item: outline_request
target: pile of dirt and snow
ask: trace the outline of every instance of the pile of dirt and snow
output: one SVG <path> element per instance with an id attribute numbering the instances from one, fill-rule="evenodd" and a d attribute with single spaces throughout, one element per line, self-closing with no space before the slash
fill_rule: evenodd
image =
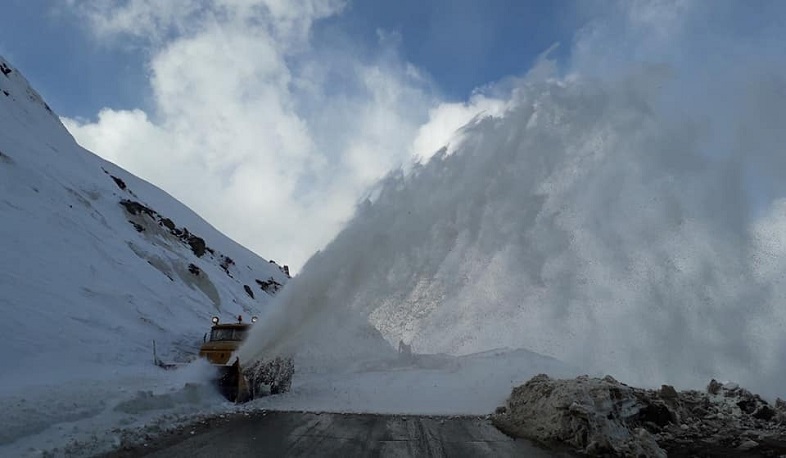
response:
<path id="1" fill-rule="evenodd" d="M 608 376 L 601 379 L 582 376 L 572 379 L 553 379 L 541 373 L 514 389 L 505 406 L 499 408 L 493 417 L 494 424 L 508 435 L 530 439 L 549 446 L 569 447 L 581 453 L 596 456 L 730 456 L 742 454 L 761 456 L 777 456 L 786 453 L 786 403 L 779 398 L 773 406 L 759 396 L 732 383 L 722 384 L 712 379 L 705 392 L 693 390 L 677 392 L 672 386 L 664 385 L 658 390 L 631 387 Z"/>

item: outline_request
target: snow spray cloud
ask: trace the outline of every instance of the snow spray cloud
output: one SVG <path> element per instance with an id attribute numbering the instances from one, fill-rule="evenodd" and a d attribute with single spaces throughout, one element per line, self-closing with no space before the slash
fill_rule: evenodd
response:
<path id="1" fill-rule="evenodd" d="M 673 383 L 698 387 L 712 377 L 733 379 L 768 394 L 783 394 L 778 383 L 786 374 L 786 287 L 782 279 L 786 260 L 786 191 L 772 172 L 785 170 L 786 74 L 765 26 L 758 35 L 736 42 L 725 31 L 733 13 L 725 2 L 712 3 L 712 13 L 702 4 L 679 3 L 679 14 L 668 14 L 673 2 L 625 2 L 611 19 L 595 23 L 578 33 L 569 71 L 560 76 L 555 64 L 544 59 L 523 79 L 507 81 L 507 109 L 500 117 L 479 117 L 461 130 L 460 143 L 408 171 L 390 174 L 335 240 L 306 264 L 243 350 L 243 358 L 285 350 L 315 357 L 311 361 L 357 360 L 382 354 L 402 339 L 418 352 L 468 353 L 499 347 L 523 347 L 641 384 Z M 784 8 L 774 6 L 768 17 L 784 19 Z M 688 33 L 698 23 L 704 24 L 700 38 Z M 621 43 L 619 53 L 607 50 L 613 41 Z M 666 34 L 649 34 L 668 26 Z"/>

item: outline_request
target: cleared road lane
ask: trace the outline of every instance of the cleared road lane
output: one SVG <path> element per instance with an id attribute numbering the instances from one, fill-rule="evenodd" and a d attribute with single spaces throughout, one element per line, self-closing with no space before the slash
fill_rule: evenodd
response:
<path id="1" fill-rule="evenodd" d="M 492 426 L 488 419 L 480 417 L 435 417 L 391 415 L 311 413 L 269 411 L 215 418 L 167 435 L 143 448 L 112 453 L 108 456 L 121 457 L 149 456 L 156 457 L 321 457 L 534 457 L 570 456 L 540 449 L 525 441 L 511 439 Z"/>

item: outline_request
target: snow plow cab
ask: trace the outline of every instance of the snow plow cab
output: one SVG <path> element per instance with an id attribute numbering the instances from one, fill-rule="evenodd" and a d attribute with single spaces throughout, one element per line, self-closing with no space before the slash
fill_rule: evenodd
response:
<path id="1" fill-rule="evenodd" d="M 205 358 L 211 363 L 217 365 L 226 365 L 232 355 L 240 346 L 246 337 L 251 325 L 242 322 L 242 317 L 239 315 L 237 323 L 229 323 L 219 324 L 219 317 L 213 317 L 212 321 L 213 323 L 209 336 L 206 334 L 199 352 L 199 356 Z M 251 323 L 256 322 L 257 318 L 252 316 Z"/>
<path id="2" fill-rule="evenodd" d="M 242 316 L 237 316 L 237 323 L 220 324 L 218 316 L 212 318 L 213 325 L 210 332 L 209 340 L 206 334 L 198 356 L 205 358 L 218 369 L 216 383 L 223 396 L 232 402 L 246 402 L 252 399 L 266 395 L 283 393 L 289 391 L 294 370 L 294 364 L 292 358 L 282 357 L 255 362 L 243 368 L 238 357 L 231 358 L 246 338 L 252 325 L 243 323 Z M 256 323 L 256 317 L 252 317 L 251 322 Z"/>

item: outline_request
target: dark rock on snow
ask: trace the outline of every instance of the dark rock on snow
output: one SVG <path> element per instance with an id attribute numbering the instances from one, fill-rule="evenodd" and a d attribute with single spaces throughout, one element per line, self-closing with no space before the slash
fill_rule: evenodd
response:
<path id="1" fill-rule="evenodd" d="M 117 186 L 122 190 L 126 190 L 128 188 L 127 187 L 124 181 L 121 179 L 113 175 L 110 175 L 110 176 Z"/>

